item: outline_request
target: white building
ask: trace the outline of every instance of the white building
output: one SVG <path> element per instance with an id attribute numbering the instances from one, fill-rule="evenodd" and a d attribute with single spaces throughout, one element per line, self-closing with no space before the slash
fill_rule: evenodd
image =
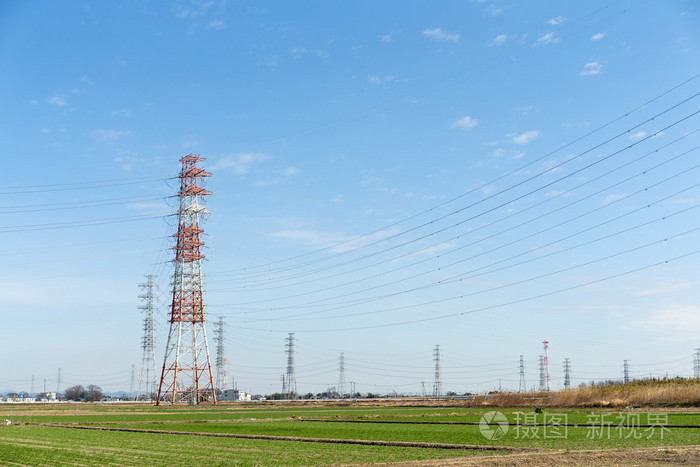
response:
<path id="1" fill-rule="evenodd" d="M 224 389 L 219 399 L 221 401 L 251 401 L 251 394 L 247 394 L 245 391 L 234 389 Z"/>

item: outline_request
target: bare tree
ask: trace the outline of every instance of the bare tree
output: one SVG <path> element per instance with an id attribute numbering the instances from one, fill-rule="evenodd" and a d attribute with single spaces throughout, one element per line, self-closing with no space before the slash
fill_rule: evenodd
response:
<path id="1" fill-rule="evenodd" d="M 76 385 L 65 389 L 64 394 L 65 399 L 70 400 L 78 401 L 86 397 L 86 392 L 85 388 L 81 385 Z"/>
<path id="2" fill-rule="evenodd" d="M 91 402 L 100 401 L 103 399 L 104 394 L 101 388 L 96 385 L 92 384 L 88 386 L 86 396 L 86 400 Z"/>

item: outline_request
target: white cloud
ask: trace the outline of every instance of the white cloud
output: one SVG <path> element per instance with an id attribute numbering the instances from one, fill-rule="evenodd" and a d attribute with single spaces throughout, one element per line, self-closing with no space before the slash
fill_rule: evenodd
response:
<path id="1" fill-rule="evenodd" d="M 590 62 L 585 65 L 583 71 L 580 72 L 580 76 L 585 76 L 596 75 L 600 73 L 602 69 L 602 65 L 596 62 Z"/>
<path id="2" fill-rule="evenodd" d="M 302 170 L 296 167 L 287 167 L 289 168 L 285 168 L 282 172 L 285 176 L 295 176 L 301 174 Z"/>
<path id="3" fill-rule="evenodd" d="M 303 47 L 293 47 L 288 50 L 292 53 L 294 59 L 298 59 L 306 55 L 310 54 L 315 56 L 319 58 L 327 58 L 329 54 L 322 50 L 311 50 L 307 48 Z"/>
<path id="4" fill-rule="evenodd" d="M 644 131 L 639 131 L 639 132 L 632 134 L 629 137 L 629 139 L 634 140 L 641 139 L 647 136 L 647 133 Z"/>
<path id="5" fill-rule="evenodd" d="M 458 128 L 466 130 L 470 130 L 479 124 L 479 121 L 469 116 L 467 116 L 459 120 L 458 120 L 451 125 L 450 128 Z"/>
<path id="6" fill-rule="evenodd" d="M 560 39 L 556 35 L 556 33 L 552 32 L 550 32 L 538 38 L 537 43 L 540 45 L 549 45 L 558 43 Z"/>
<path id="7" fill-rule="evenodd" d="M 130 117 L 131 115 L 131 111 L 126 109 L 121 109 L 111 112 L 111 116 L 114 117 L 118 116 L 125 117 Z"/>
<path id="8" fill-rule="evenodd" d="M 489 43 L 492 45 L 501 46 L 507 40 L 507 36 L 505 34 L 501 34 L 497 36 Z"/>
<path id="9" fill-rule="evenodd" d="M 518 144 L 525 145 L 529 143 L 538 137 L 539 137 L 540 133 L 538 130 L 530 130 L 532 131 L 527 131 L 521 134 L 514 137 L 512 141 Z"/>
<path id="10" fill-rule="evenodd" d="M 378 76 L 371 75 L 368 77 L 368 81 L 370 84 L 383 85 L 389 82 L 396 80 L 396 76 L 394 75 Z"/>
<path id="11" fill-rule="evenodd" d="M 547 21 L 547 24 L 553 25 L 557 25 L 561 24 L 567 20 L 567 18 L 562 16 L 557 16 L 559 17 L 552 18 Z"/>
<path id="12" fill-rule="evenodd" d="M 209 23 L 207 27 L 210 29 L 220 30 L 226 28 L 226 24 L 225 21 L 219 20 L 214 20 Z"/>
<path id="13" fill-rule="evenodd" d="M 29 103 L 31 105 L 38 105 L 38 100 L 34 99 L 32 100 L 30 100 Z"/>
<path id="14" fill-rule="evenodd" d="M 270 157 L 264 154 L 258 153 L 240 153 L 234 156 L 227 156 L 222 158 L 211 166 L 211 171 L 232 169 L 235 173 L 240 175 L 248 173 L 253 166 L 260 164 L 270 159 Z"/>
<path id="15" fill-rule="evenodd" d="M 436 40 L 450 42 L 456 42 L 460 39 L 460 35 L 455 33 L 448 33 L 440 28 L 436 28 L 434 29 L 425 29 L 421 34 L 422 36 L 430 38 Z"/>
<path id="16" fill-rule="evenodd" d="M 600 40 L 604 38 L 606 34 L 604 33 L 595 33 L 591 38 L 592 41 L 596 41 Z"/>
<path id="17" fill-rule="evenodd" d="M 393 41 L 393 35 L 391 34 L 385 34 L 381 36 L 380 37 L 380 41 L 383 42 L 388 43 Z"/>
<path id="18" fill-rule="evenodd" d="M 700 307 L 696 305 L 668 305 L 663 308 L 649 311 L 646 317 L 631 322 L 632 326 L 644 329 L 651 333 L 658 334 L 660 338 L 675 341 L 695 341 L 700 330 Z"/>
<path id="19" fill-rule="evenodd" d="M 136 136 L 136 133 L 133 131 L 129 131 L 109 129 L 99 129 L 92 132 L 93 137 L 97 138 L 101 140 L 110 141 L 118 140 L 123 138 Z"/>
<path id="20" fill-rule="evenodd" d="M 49 98 L 47 100 L 48 103 L 54 105 L 59 106 L 63 106 L 67 105 L 67 104 L 66 100 L 62 97 L 57 95 Z"/>
<path id="21" fill-rule="evenodd" d="M 183 1 L 177 3 L 173 8 L 174 13 L 177 18 L 186 19 L 194 19 L 204 15 L 210 8 L 214 7 L 216 3 L 214 1 L 198 0 L 190 0 L 189 2 Z"/>

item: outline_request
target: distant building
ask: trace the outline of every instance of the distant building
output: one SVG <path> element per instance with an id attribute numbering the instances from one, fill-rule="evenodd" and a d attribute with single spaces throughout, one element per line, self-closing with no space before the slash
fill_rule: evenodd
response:
<path id="1" fill-rule="evenodd" d="M 219 399 L 221 401 L 251 401 L 251 395 L 246 393 L 245 391 L 234 389 L 224 389 Z"/>

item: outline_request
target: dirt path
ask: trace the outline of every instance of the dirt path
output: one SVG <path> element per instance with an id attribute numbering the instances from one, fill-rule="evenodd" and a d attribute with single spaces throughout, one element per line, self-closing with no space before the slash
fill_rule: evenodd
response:
<path id="1" fill-rule="evenodd" d="M 588 466 L 613 465 L 626 466 L 683 465 L 700 465 L 700 446 L 687 446 L 661 447 L 618 450 L 548 451 L 496 454 L 474 458 L 457 458 L 374 465 L 383 465 L 419 467 L 448 466 L 491 466 L 495 467 L 512 466 L 559 466 L 563 465 Z"/>

